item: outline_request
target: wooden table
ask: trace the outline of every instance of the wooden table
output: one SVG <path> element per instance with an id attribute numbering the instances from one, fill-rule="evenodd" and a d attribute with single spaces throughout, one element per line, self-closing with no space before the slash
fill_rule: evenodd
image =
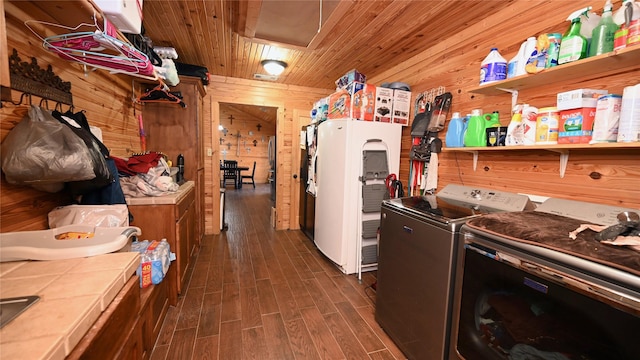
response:
<path id="1" fill-rule="evenodd" d="M 242 181 L 241 172 L 243 171 L 247 171 L 251 168 L 244 166 L 239 166 L 235 168 L 235 172 L 236 176 L 234 187 L 237 189 L 241 189 L 242 187 Z M 230 169 L 223 165 L 219 167 L 222 172 L 222 185 L 223 187 L 225 182 L 224 175 L 224 171 Z"/>

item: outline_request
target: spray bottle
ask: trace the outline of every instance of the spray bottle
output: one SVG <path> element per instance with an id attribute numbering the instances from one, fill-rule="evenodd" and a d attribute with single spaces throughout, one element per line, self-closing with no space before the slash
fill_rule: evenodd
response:
<path id="1" fill-rule="evenodd" d="M 563 64 L 585 58 L 587 54 L 587 39 L 580 34 L 581 24 L 580 17 L 592 8 L 589 6 L 576 11 L 569 15 L 566 21 L 571 21 L 571 24 L 568 30 L 563 36 L 560 47 L 558 59 L 558 64 Z"/>
<path id="2" fill-rule="evenodd" d="M 607 0 L 603 10 L 602 18 L 592 33 L 592 38 L 589 50 L 589 56 L 600 55 L 612 51 L 614 47 L 614 37 L 615 33 L 618 29 L 618 27 L 614 22 L 612 16 L 612 5 L 611 0 Z"/>
<path id="3" fill-rule="evenodd" d="M 629 0 L 623 0 L 622 5 L 612 16 L 614 23 L 620 27 L 615 33 L 614 38 L 614 50 L 619 50 L 626 47 L 627 45 L 634 44 L 636 40 L 630 40 L 630 27 L 634 27 L 635 30 L 640 26 L 638 19 L 640 19 L 640 3 Z M 635 36 L 640 40 L 640 35 Z"/>

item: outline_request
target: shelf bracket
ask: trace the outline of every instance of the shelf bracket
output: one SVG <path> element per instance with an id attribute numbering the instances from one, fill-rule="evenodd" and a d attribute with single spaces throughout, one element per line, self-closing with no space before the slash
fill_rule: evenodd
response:
<path id="1" fill-rule="evenodd" d="M 511 103 L 511 109 L 513 109 L 517 103 L 518 99 L 518 90 L 509 89 L 503 88 L 496 88 L 496 89 L 507 92 L 511 93 L 512 98 Z"/>
<path id="2" fill-rule="evenodd" d="M 547 149 L 548 151 L 555 152 L 560 154 L 560 162 L 559 166 L 560 178 L 564 178 L 569 157 L 569 150 L 563 149 Z"/>
<path id="3" fill-rule="evenodd" d="M 461 151 L 467 152 L 473 154 L 473 168 L 474 172 L 475 172 L 477 168 L 478 156 L 478 151 L 476 150 L 463 150 Z"/>

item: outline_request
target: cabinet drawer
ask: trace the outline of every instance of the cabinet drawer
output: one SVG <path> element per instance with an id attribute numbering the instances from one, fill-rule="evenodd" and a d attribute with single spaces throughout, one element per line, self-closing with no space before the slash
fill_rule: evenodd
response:
<path id="1" fill-rule="evenodd" d="M 137 360 L 143 358 L 143 343 L 141 327 L 141 322 L 137 322 L 135 326 L 131 330 L 126 337 L 126 341 L 120 349 L 115 359 L 120 360 Z"/>
<path id="2" fill-rule="evenodd" d="M 158 336 L 169 306 L 167 288 L 167 283 L 166 278 L 161 283 L 154 285 L 142 290 L 142 308 L 139 322 L 143 343 L 143 358 L 147 358 L 147 355 L 150 355 L 152 351 Z"/>

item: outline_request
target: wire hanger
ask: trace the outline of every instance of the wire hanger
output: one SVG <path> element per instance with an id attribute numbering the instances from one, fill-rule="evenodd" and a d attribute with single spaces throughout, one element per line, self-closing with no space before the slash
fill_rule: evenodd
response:
<path id="1" fill-rule="evenodd" d="M 141 95 L 137 98 L 138 102 L 145 103 L 145 102 L 168 103 L 174 103 L 178 104 L 185 109 L 186 105 L 182 99 L 175 92 L 171 92 L 167 90 L 167 86 L 163 84 L 159 84 Z"/>
<path id="2" fill-rule="evenodd" d="M 153 66 L 147 55 L 139 51 L 128 42 L 118 39 L 118 31 L 105 17 L 102 29 L 97 22 L 97 17 L 94 11 L 94 24 L 82 23 L 74 27 L 70 27 L 58 24 L 34 20 L 28 20 L 23 23 L 42 41 L 45 48 L 57 54 L 63 59 L 73 61 L 96 68 L 104 69 L 112 73 L 121 73 L 152 80 L 158 79 Z M 80 29 L 93 31 L 80 31 L 51 36 L 44 38 L 37 33 L 30 24 L 37 24 L 61 28 L 73 31 Z"/>

